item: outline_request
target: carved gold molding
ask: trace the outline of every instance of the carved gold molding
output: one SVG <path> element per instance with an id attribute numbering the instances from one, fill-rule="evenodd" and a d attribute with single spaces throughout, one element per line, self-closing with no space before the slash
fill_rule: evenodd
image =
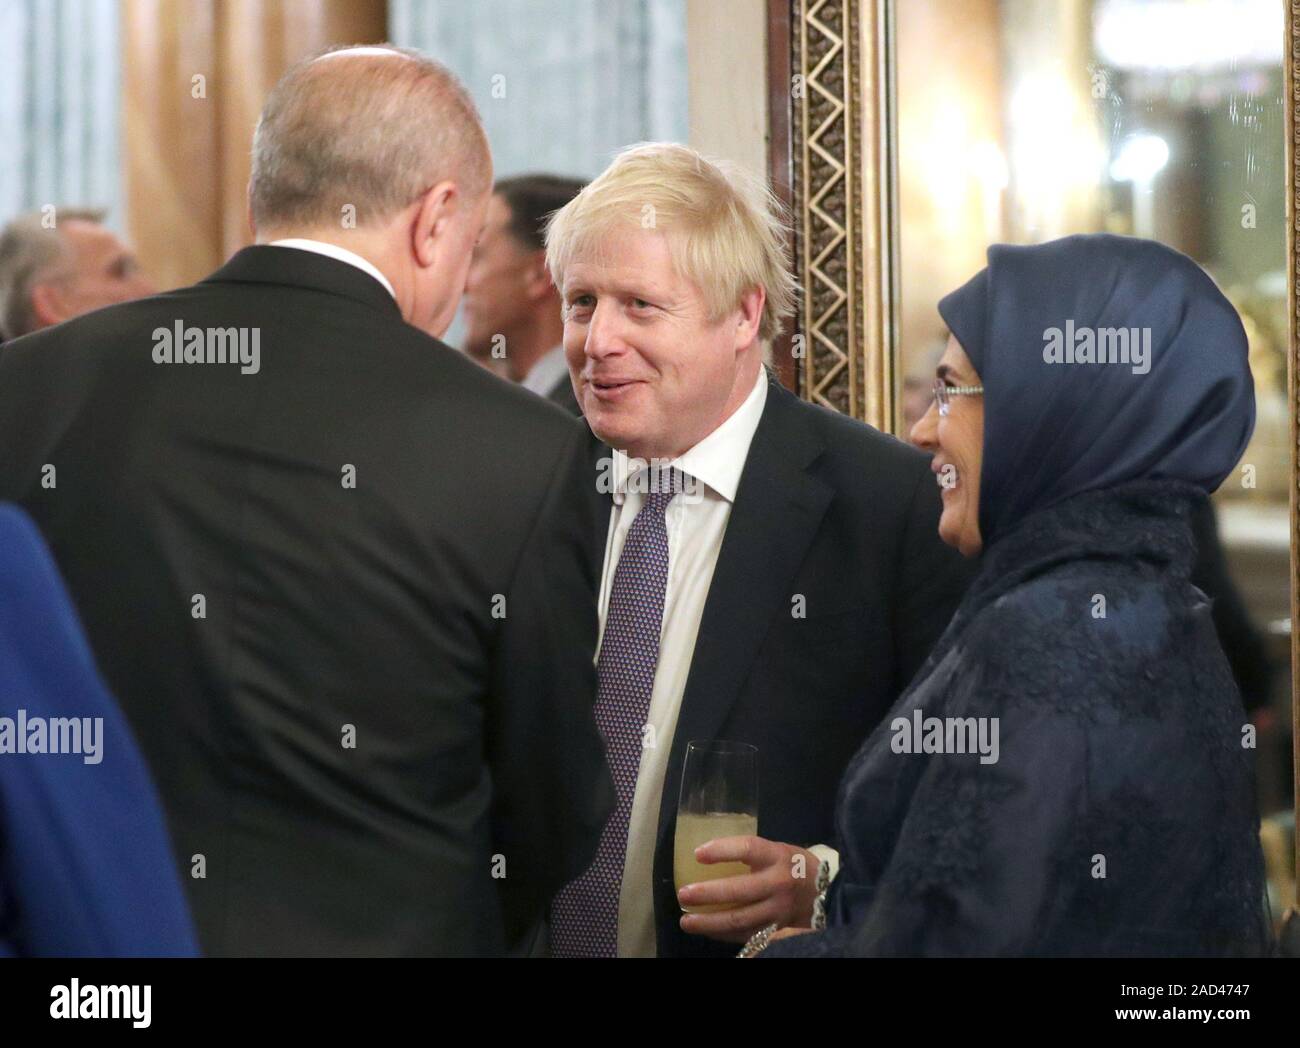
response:
<path id="1" fill-rule="evenodd" d="M 1297 450 L 1300 439 L 1300 384 L 1297 377 L 1297 333 L 1300 329 L 1298 291 L 1300 259 L 1297 255 L 1297 225 L 1300 221 L 1300 128 L 1295 109 L 1300 99 L 1300 0 L 1290 0 L 1285 30 L 1284 72 L 1285 88 L 1286 167 L 1288 178 L 1286 197 L 1287 219 L 1288 348 L 1287 361 L 1288 396 L 1291 407 L 1290 434 L 1290 491 L 1291 641 L 1294 782 L 1296 787 L 1295 811 L 1300 813 L 1300 687 L 1300 587 L 1300 506 L 1298 500 Z M 1300 832 L 1296 832 L 1295 844 L 1296 869 L 1300 871 Z M 1300 878 L 1297 878 L 1297 897 L 1295 902 L 1300 908 Z"/>
<path id="2" fill-rule="evenodd" d="M 884 0 L 792 0 L 791 67 L 794 78 L 792 125 L 792 188 L 795 234 L 795 263 L 803 294 L 795 333 L 804 337 L 795 351 L 800 393 L 805 398 L 892 431 L 894 408 L 892 253 L 891 158 L 887 129 L 893 79 L 889 69 L 889 4 Z"/>

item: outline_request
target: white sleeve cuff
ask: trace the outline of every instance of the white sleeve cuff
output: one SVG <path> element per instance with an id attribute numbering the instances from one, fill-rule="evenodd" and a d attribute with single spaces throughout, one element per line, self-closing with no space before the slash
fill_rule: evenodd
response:
<path id="1" fill-rule="evenodd" d="M 827 845 L 817 844 L 806 849 L 816 856 L 821 863 L 828 864 L 830 872 L 830 880 L 834 879 L 838 872 L 839 864 L 839 854 L 837 850 Z"/>

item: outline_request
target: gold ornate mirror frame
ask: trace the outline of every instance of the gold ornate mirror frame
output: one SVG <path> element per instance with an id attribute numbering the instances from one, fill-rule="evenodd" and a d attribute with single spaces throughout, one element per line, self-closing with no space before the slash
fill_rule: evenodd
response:
<path id="1" fill-rule="evenodd" d="M 784 30 L 789 42 L 789 90 L 777 92 L 783 78 L 773 77 L 772 113 L 789 108 L 789 144 L 773 134 L 773 180 L 787 196 L 795 226 L 795 264 L 803 296 L 793 345 L 776 347 L 777 363 L 785 375 L 797 378 L 797 387 L 805 398 L 892 431 L 895 378 L 891 351 L 896 296 L 893 179 L 891 140 L 890 5 L 882 0 L 772 0 L 768 39 L 775 40 L 773 64 L 780 64 Z"/>
<path id="2" fill-rule="evenodd" d="M 897 214 L 896 91 L 891 0 L 768 0 L 770 168 L 773 185 L 791 209 L 795 230 L 795 269 L 804 295 L 793 333 L 773 347 L 774 362 L 784 381 L 805 398 L 893 432 L 897 364 L 893 349 L 898 312 Z M 1290 544 L 1291 622 L 1300 624 L 1300 507 L 1296 455 L 1300 432 L 1300 385 L 1297 381 L 1297 333 L 1300 329 L 1298 226 L 1300 222 L 1300 147 L 1296 111 L 1300 88 L 1300 0 L 1277 0 L 1286 4 L 1284 63 L 1286 113 L 1288 340 L 1287 386 L 1290 409 Z M 1300 706 L 1295 693 L 1300 677 L 1300 630 L 1291 631 L 1293 740 L 1300 740 Z M 1300 785 L 1300 745 L 1293 744 L 1296 782 Z M 1300 868 L 1300 838 L 1297 834 L 1297 864 Z"/>
<path id="3" fill-rule="evenodd" d="M 1296 106 L 1300 84 L 1300 0 L 1287 0 L 1288 9 L 1285 21 L 1284 76 L 1287 187 L 1286 192 L 1288 331 L 1287 376 L 1288 402 L 1290 406 L 1290 539 L 1292 711 L 1293 767 L 1296 800 L 1294 811 L 1300 814 L 1300 701 L 1297 697 L 1300 681 L 1300 530 L 1300 501 L 1298 494 L 1297 449 L 1300 438 L 1300 381 L 1297 374 L 1297 335 L 1300 330 L 1297 313 L 1300 303 L 1297 297 L 1297 268 L 1300 264 L 1297 252 L 1297 223 L 1300 219 L 1300 147 L 1297 138 Z M 1300 832 L 1296 832 L 1297 895 L 1292 904 L 1300 911 Z M 1293 918 L 1291 932 L 1296 932 Z"/>

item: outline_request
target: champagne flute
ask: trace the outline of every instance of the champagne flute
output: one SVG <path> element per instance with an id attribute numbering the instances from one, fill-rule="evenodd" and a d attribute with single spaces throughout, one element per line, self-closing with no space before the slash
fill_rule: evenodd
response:
<path id="1" fill-rule="evenodd" d="M 686 750 L 674 841 L 674 879 L 677 890 L 689 884 L 747 874 L 750 867 L 740 862 L 700 863 L 694 856 L 695 849 L 706 842 L 722 837 L 756 835 L 758 822 L 757 748 L 745 743 L 716 740 L 689 742 Z M 712 913 L 732 908 L 731 904 L 710 904 L 682 908 L 689 913 Z"/>

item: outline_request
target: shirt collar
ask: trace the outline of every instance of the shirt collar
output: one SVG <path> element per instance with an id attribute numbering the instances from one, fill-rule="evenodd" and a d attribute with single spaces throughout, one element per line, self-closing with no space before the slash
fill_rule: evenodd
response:
<path id="1" fill-rule="evenodd" d="M 306 238 L 288 238 L 271 242 L 268 246 L 276 246 L 308 251 L 327 256 L 354 266 L 379 281 L 392 297 L 396 300 L 395 291 L 391 283 L 379 269 L 368 260 L 354 252 L 334 244 Z"/>
<path id="2" fill-rule="evenodd" d="M 754 387 L 738 409 L 705 438 L 668 464 L 707 486 L 728 502 L 734 502 L 749 449 L 763 412 L 767 394 L 768 377 L 766 368 L 761 367 Z M 626 452 L 616 449 L 613 453 L 612 474 L 614 503 L 621 506 L 626 496 L 630 480 L 649 466 L 643 459 L 628 459 Z"/>
<path id="3" fill-rule="evenodd" d="M 563 345 L 555 347 L 538 359 L 520 384 L 526 389 L 543 396 L 547 395 L 563 376 L 567 378 L 568 370 Z"/>

